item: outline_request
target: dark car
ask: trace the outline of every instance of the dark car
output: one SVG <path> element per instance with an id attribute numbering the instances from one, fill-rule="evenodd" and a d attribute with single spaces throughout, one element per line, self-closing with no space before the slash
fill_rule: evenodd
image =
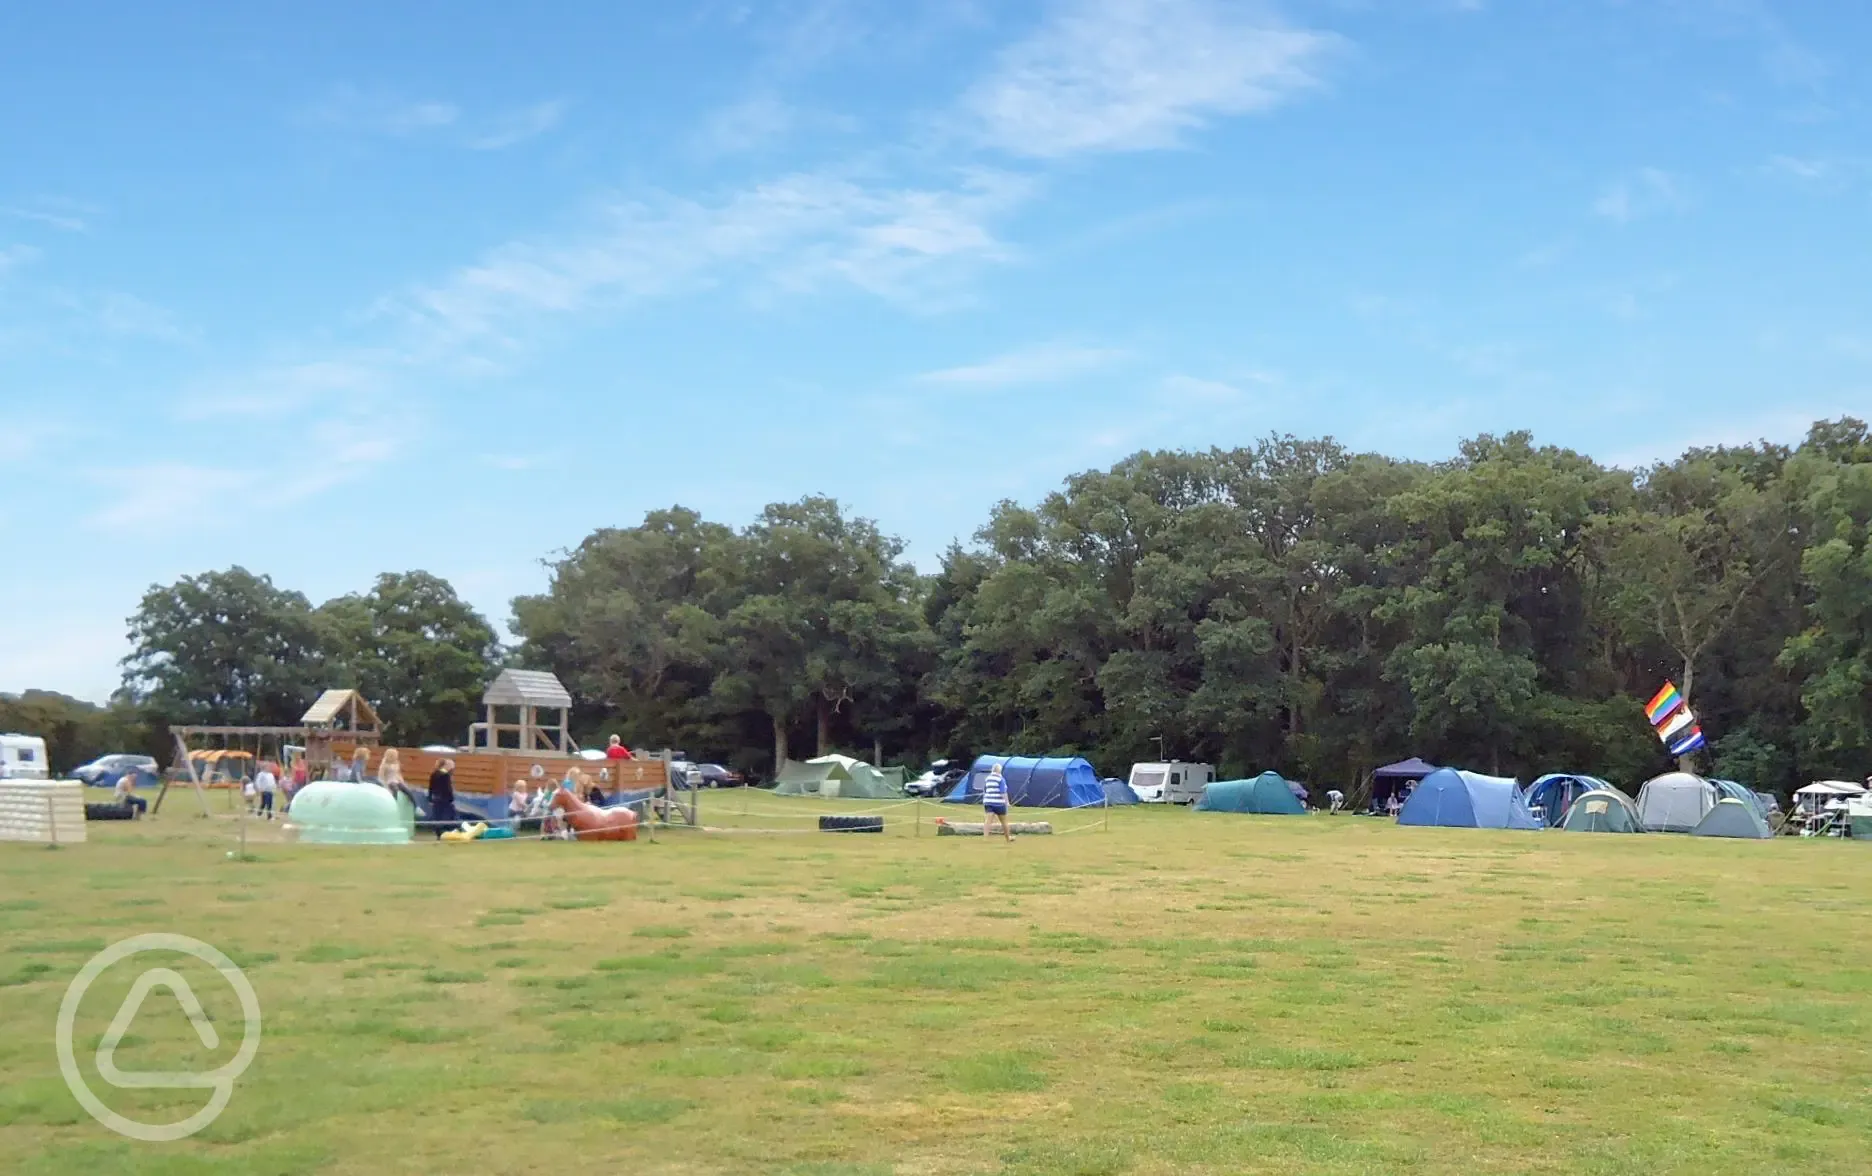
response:
<path id="1" fill-rule="evenodd" d="M 705 786 L 718 788 L 739 787 L 744 783 L 744 777 L 720 764 L 706 763 L 697 765 L 702 774 Z"/>
<path id="2" fill-rule="evenodd" d="M 739 787 L 743 782 L 743 777 L 720 764 L 710 763 L 697 763 L 672 759 L 670 766 L 670 777 L 673 787 L 688 788 L 690 784 L 690 773 L 694 772 L 699 778 L 699 786 L 712 788 Z"/>

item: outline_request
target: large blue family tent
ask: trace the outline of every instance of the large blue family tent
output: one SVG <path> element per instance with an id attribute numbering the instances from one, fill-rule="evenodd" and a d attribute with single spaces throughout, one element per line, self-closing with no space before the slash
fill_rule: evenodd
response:
<path id="1" fill-rule="evenodd" d="M 1447 768 L 1441 768 L 1424 777 L 1412 791 L 1399 813 L 1398 823 L 1404 825 L 1519 829 L 1538 830 L 1542 824 L 1530 813 L 1517 781 Z"/>
<path id="2" fill-rule="evenodd" d="M 1560 827 L 1575 801 L 1588 792 L 1599 791 L 1616 791 L 1609 783 L 1596 777 L 1566 773 L 1551 773 L 1540 777 L 1527 787 L 1523 796 L 1530 810 L 1548 827 Z"/>
<path id="3" fill-rule="evenodd" d="M 1106 802 L 1105 790 L 1091 765 L 1082 758 L 1042 758 L 981 756 L 945 800 L 954 803 L 979 803 L 983 793 L 983 783 L 993 766 L 1001 765 L 1011 804 L 1017 807 L 1046 807 L 1071 808 L 1103 806 Z"/>
<path id="4" fill-rule="evenodd" d="M 1207 784 L 1194 807 L 1195 811 L 1282 815 L 1299 815 L 1305 812 L 1303 804 L 1296 798 L 1287 781 L 1277 773 L 1268 771 L 1253 779 L 1218 781 Z"/>

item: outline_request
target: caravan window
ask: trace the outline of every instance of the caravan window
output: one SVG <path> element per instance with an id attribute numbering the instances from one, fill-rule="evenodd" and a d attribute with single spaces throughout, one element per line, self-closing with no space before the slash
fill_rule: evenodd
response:
<path id="1" fill-rule="evenodd" d="M 19 762 L 26 763 L 33 763 L 35 760 L 35 749 L 30 746 L 24 746 L 17 749 L 17 758 Z"/>
<path id="2" fill-rule="evenodd" d="M 1163 771 L 1139 771 L 1134 773 L 1132 784 L 1134 788 L 1141 788 L 1148 789 L 1160 787 L 1163 783 L 1164 775 Z"/>
<path id="3" fill-rule="evenodd" d="M 1181 783 L 1181 773 L 1171 773 L 1169 779 L 1170 788 L 1173 790 L 1179 787 Z"/>

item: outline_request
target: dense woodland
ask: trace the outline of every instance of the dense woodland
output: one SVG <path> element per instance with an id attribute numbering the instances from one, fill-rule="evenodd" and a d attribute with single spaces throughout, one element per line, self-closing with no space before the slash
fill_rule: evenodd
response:
<path id="1" fill-rule="evenodd" d="M 1373 765 L 1408 754 L 1508 775 L 1578 769 L 1633 787 L 1667 765 L 1640 705 L 1668 677 L 1687 693 L 1713 743 L 1696 767 L 1783 793 L 1805 779 L 1872 772 L 1872 439 L 1861 421 L 1817 423 L 1801 445 L 1699 449 L 1634 475 L 1517 434 L 1474 438 L 1451 460 L 1430 465 L 1350 452 L 1332 441 L 1275 437 L 1249 449 L 1142 453 L 1106 470 L 1076 475 L 1038 505 L 1000 504 L 969 546 L 953 546 L 929 575 L 905 561 L 903 544 L 824 497 L 771 506 L 739 530 L 672 507 L 632 527 L 600 530 L 554 562 L 548 591 L 513 601 L 513 650 L 442 581 L 420 572 L 383 576 L 370 592 L 317 605 L 237 568 L 151 589 L 132 621 L 124 691 L 92 724 L 290 721 L 321 686 L 354 683 L 374 697 L 400 740 L 461 739 L 484 680 L 499 661 L 556 671 L 582 701 L 581 732 L 619 731 L 633 746 L 674 746 L 766 773 L 778 757 L 838 749 L 890 761 L 994 751 L 1083 753 L 1108 775 L 1160 753 L 1215 762 L 1228 773 L 1274 768 L 1320 786 L 1352 786 Z M 0 701 L 0 729 L 34 726 L 13 716 L 24 702 Z"/>

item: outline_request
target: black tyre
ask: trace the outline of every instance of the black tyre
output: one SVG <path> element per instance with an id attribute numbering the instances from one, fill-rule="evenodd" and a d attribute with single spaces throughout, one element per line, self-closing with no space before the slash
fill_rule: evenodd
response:
<path id="1" fill-rule="evenodd" d="M 86 821 L 131 820 L 136 814 L 132 805 L 117 803 L 95 803 L 85 805 L 85 817 Z"/>
<path id="2" fill-rule="evenodd" d="M 882 833 L 885 821 L 881 816 L 849 815 L 821 815 L 818 821 L 820 831 L 843 832 Z"/>

